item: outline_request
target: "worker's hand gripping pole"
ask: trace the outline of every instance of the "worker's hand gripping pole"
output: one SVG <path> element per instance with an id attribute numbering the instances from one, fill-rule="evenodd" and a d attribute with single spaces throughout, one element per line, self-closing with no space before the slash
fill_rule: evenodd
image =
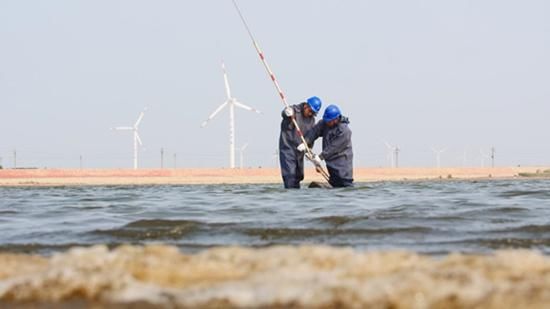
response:
<path id="1" fill-rule="evenodd" d="M 288 103 L 285 96 L 265 58 L 264 55 L 256 41 L 242 13 L 241 12 L 236 0 L 232 0 L 233 4 L 239 15 L 241 20 L 243 23 L 264 66 L 268 74 L 273 82 L 280 97 L 285 107 L 289 107 Z M 304 135 L 299 126 L 294 116 L 290 117 L 302 141 L 306 147 L 305 151 L 309 160 L 314 163 L 311 159 L 309 159 L 313 157 L 313 153 L 305 139 Z M 329 178 L 328 173 L 319 165 L 315 163 L 316 171 L 319 172 L 328 182 Z"/>

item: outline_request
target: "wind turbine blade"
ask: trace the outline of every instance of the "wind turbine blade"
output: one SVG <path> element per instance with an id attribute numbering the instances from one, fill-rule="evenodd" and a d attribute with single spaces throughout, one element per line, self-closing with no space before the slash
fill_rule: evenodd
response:
<path id="1" fill-rule="evenodd" d="M 209 121 L 215 117 L 228 103 L 230 101 L 226 101 L 215 110 L 202 124 L 201 127 L 205 127 Z"/>
<path id="2" fill-rule="evenodd" d="M 222 69 L 224 77 L 224 82 L 225 86 L 226 94 L 228 100 L 232 98 L 230 88 L 226 71 L 224 63 L 222 59 Z"/>
<path id="3" fill-rule="evenodd" d="M 136 134 L 135 136 L 137 140 L 141 147 L 143 145 L 142 141 L 138 133 L 136 131 L 135 135 Z"/>
<path id="4" fill-rule="evenodd" d="M 134 126 L 134 127 L 138 127 L 138 126 L 142 120 L 143 119 L 145 110 L 141 112 Z"/>
<path id="5" fill-rule="evenodd" d="M 262 114 L 261 113 L 260 111 L 248 106 L 241 103 L 237 101 L 233 101 L 234 105 L 241 108 L 247 110 L 258 113 L 258 114 Z"/>
<path id="6" fill-rule="evenodd" d="M 116 131 L 121 130 L 134 130 L 134 128 L 132 127 L 114 127 L 116 128 L 111 128 L 111 130 L 118 130 Z"/>

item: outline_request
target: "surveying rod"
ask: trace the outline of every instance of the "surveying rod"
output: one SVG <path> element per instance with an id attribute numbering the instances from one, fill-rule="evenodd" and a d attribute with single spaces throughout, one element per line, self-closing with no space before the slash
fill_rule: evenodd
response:
<path id="1" fill-rule="evenodd" d="M 263 53 L 260 48 L 249 27 L 236 1 L 237 0 L 232 0 L 233 3 L 243 23 L 264 66 L 268 74 L 273 82 L 276 89 L 285 107 L 290 107 L 283 92 L 275 76 L 267 62 Z M 313 153 L 306 141 L 304 135 L 299 126 L 294 116 L 290 117 L 302 141 L 306 148 L 305 150 L 307 155 L 306 156 L 311 162 L 315 164 L 316 170 L 318 172 L 328 181 L 329 177 L 328 173 L 319 165 L 312 161 Z"/>

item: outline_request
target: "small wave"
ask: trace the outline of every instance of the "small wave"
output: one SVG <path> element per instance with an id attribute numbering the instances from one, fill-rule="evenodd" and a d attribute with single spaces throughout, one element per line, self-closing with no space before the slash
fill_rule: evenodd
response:
<path id="1" fill-rule="evenodd" d="M 550 238 L 525 238 L 510 236 L 512 237 L 483 238 L 468 238 L 451 241 L 442 241 L 437 243 L 438 247 L 450 246 L 450 248 L 457 247 L 461 248 L 461 250 L 466 250 L 469 248 L 476 248 L 471 252 L 480 252 L 479 248 L 495 250 L 506 249 L 542 249 L 543 251 L 547 251 L 550 244 Z"/>
<path id="2" fill-rule="evenodd" d="M 402 228 L 391 228 L 369 229 L 325 229 L 305 228 L 301 229 L 285 228 L 251 228 L 243 230 L 244 234 L 257 237 L 258 236 L 263 240 L 271 239 L 290 238 L 306 238 L 320 236 L 358 235 L 389 234 L 405 233 L 409 234 L 422 233 L 428 233 L 433 229 L 426 227 L 404 227 Z"/>
<path id="3" fill-rule="evenodd" d="M 98 200 L 98 198 L 94 197 L 83 197 L 85 198 L 81 198 L 77 201 L 82 202 L 97 202 Z"/>
<path id="4" fill-rule="evenodd" d="M 244 188 L 234 188 L 227 191 L 228 192 L 237 195 L 253 195 L 255 196 L 259 194 L 262 194 L 280 193 L 288 192 L 289 191 L 281 187 L 277 187 L 269 186 L 257 188 L 249 188 L 248 186 Z"/>
<path id="5" fill-rule="evenodd" d="M 470 220 L 469 218 L 461 216 L 449 215 L 429 215 L 431 216 L 417 217 L 414 219 L 423 220 L 428 220 L 431 222 L 435 221 L 444 222 L 463 221 Z"/>
<path id="6" fill-rule="evenodd" d="M 499 207 L 489 210 L 493 212 L 508 213 L 512 213 L 529 211 L 528 209 L 520 207 Z"/>
<path id="7" fill-rule="evenodd" d="M 519 227 L 510 229 L 495 231 L 495 233 L 503 233 L 507 232 L 518 233 L 550 233 L 550 225 L 526 225 Z"/>
<path id="8" fill-rule="evenodd" d="M 8 243 L 0 245 L 0 252 L 18 253 L 33 254 L 37 254 L 48 255 L 55 252 L 65 251 L 73 247 L 85 247 L 90 246 L 90 244 L 84 243 L 73 243 L 53 244 L 39 243 L 35 243 L 13 244 Z"/>
<path id="9" fill-rule="evenodd" d="M 377 220 L 393 220 L 397 218 L 405 218 L 410 216 L 415 209 L 417 209 L 418 205 L 410 204 L 404 204 L 400 205 L 393 206 L 385 209 L 378 210 L 372 213 L 370 217 Z"/>
<path id="10" fill-rule="evenodd" d="M 522 212 L 529 212 L 529 209 L 518 207 L 509 206 L 505 207 L 492 206 L 488 205 L 476 204 L 476 206 L 482 208 L 473 209 L 460 212 L 461 216 L 467 217 L 478 216 L 497 215 L 501 214 L 505 215 L 516 214 Z"/>
<path id="11" fill-rule="evenodd" d="M 102 235 L 105 235 L 117 238 L 122 238 L 134 240 L 151 240 L 168 238 L 169 239 L 177 239 L 190 234 L 198 230 L 202 223 L 197 221 L 187 220 L 170 220 L 152 219 L 150 220 L 140 220 L 132 222 L 120 228 L 117 228 L 105 230 L 95 230 L 91 233 Z"/>
<path id="12" fill-rule="evenodd" d="M 345 225 L 345 224 L 362 220 L 366 220 L 370 218 L 367 216 L 356 217 L 344 216 L 324 216 L 326 217 L 321 217 L 313 219 L 314 222 L 319 222 L 325 224 L 329 224 L 336 227 L 337 226 Z"/>
<path id="13" fill-rule="evenodd" d="M 18 212 L 19 211 L 9 210 L 1 210 L 0 213 L 0 215 L 6 215 L 17 214 Z"/>
<path id="14" fill-rule="evenodd" d="M 524 190 L 513 190 L 509 191 L 501 192 L 499 196 L 508 198 L 515 197 L 520 197 L 525 196 L 534 197 L 549 198 L 550 196 L 550 191 L 546 190 L 532 190 L 528 191 Z"/>
<path id="15" fill-rule="evenodd" d="M 350 191 L 354 192 L 359 191 L 368 191 L 373 189 L 373 187 L 371 186 L 366 185 L 362 184 L 360 185 L 356 184 L 352 187 L 345 187 L 340 189 L 343 191 Z"/>
<path id="16" fill-rule="evenodd" d="M 65 209 L 79 211 L 90 211 L 100 209 L 104 209 L 107 207 L 103 206 L 76 206 L 72 205 L 74 206 L 68 206 L 62 207 Z"/>
<path id="17" fill-rule="evenodd" d="M 83 248 L 91 247 L 97 245 L 104 245 L 111 249 L 124 245 L 128 245 L 130 243 L 125 241 L 104 242 L 101 241 L 97 242 L 93 242 L 77 243 L 73 242 L 69 243 L 51 244 L 47 243 L 8 243 L 0 245 L 0 252 L 3 253 L 26 254 L 36 254 L 46 256 L 56 253 L 66 251 L 72 248 L 78 247 Z M 163 244 L 176 246 L 183 252 L 192 253 L 196 253 L 210 248 L 227 246 L 228 245 L 225 243 L 199 244 L 195 243 L 163 242 Z M 129 242 L 133 244 L 138 246 L 139 242 Z M 250 247 L 257 247 L 253 245 Z M 0 308 L 4 308 L 1 305 Z"/>
<path id="18" fill-rule="evenodd" d="M 548 238 L 537 239 L 531 238 L 521 238 L 512 237 L 508 238 L 488 239 L 477 239 L 472 241 L 472 242 L 488 247 L 492 249 L 517 248 L 531 248 L 546 247 L 550 246 L 550 239 Z"/>

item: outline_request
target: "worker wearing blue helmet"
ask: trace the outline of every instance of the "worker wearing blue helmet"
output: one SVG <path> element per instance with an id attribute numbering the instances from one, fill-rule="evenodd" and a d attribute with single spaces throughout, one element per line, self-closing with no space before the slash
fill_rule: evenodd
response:
<path id="1" fill-rule="evenodd" d="M 325 161 L 330 176 L 329 183 L 334 187 L 348 187 L 353 186 L 353 154 L 351 138 L 352 133 L 348 125 L 349 121 L 347 117 L 342 116 L 340 109 L 335 105 L 329 105 L 325 110 L 323 117 L 314 127 L 305 134 L 305 139 L 311 148 L 318 137 L 323 137 L 322 152 L 318 155 L 313 155 L 311 159 L 316 165 L 320 165 L 322 160 Z M 306 146 L 302 144 L 298 146 L 298 150 L 304 151 Z"/>
<path id="2" fill-rule="evenodd" d="M 302 143 L 300 136 L 295 127 L 292 118 L 294 118 L 303 134 L 310 130 L 315 124 L 315 117 L 320 110 L 322 103 L 320 98 L 315 96 L 308 98 L 306 102 L 290 106 L 284 109 L 282 113 L 281 131 L 279 141 L 279 157 L 282 176 L 285 188 L 300 188 L 300 183 L 304 177 L 304 153 L 297 150 L 297 146 Z"/>

